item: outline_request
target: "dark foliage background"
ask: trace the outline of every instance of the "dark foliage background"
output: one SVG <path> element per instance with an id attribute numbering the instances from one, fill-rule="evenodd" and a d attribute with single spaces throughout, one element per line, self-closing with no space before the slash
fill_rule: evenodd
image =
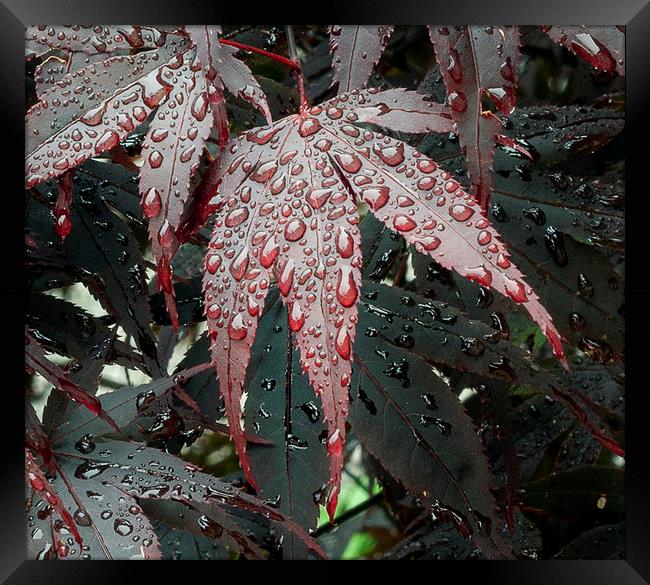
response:
<path id="1" fill-rule="evenodd" d="M 120 466 L 115 475 L 135 474 L 139 492 L 110 493 L 100 476 L 60 497 L 73 515 L 81 500 L 97 507 L 99 530 L 75 556 L 101 556 L 103 537 L 129 558 L 143 542 L 159 540 L 163 558 L 299 558 L 308 554 L 306 540 L 272 512 L 283 512 L 311 533 L 330 558 L 437 559 L 483 558 L 505 548 L 518 558 L 624 558 L 623 460 L 596 441 L 588 425 L 624 443 L 624 77 L 594 69 L 533 27 L 522 27 L 517 109 L 505 121 L 505 134 L 523 141 L 534 155 L 532 162 L 503 147 L 497 150 L 490 216 L 564 337 L 571 371 L 563 373 L 539 329 L 516 304 L 448 271 L 418 253 L 369 214 L 362 221 L 364 268 L 343 484 L 336 525 L 328 522 L 318 490 L 328 478 L 320 408 L 289 341 L 286 310 L 272 291 L 260 323 L 247 376 L 246 428 L 251 460 L 260 487 L 255 500 L 222 502 L 215 508 L 188 507 L 167 493 L 194 473 L 169 460 L 169 478 L 152 475 L 173 454 L 204 469 L 200 484 L 225 494 L 234 486 L 254 495 L 243 479 L 223 421 L 223 405 L 213 370 L 195 367 L 210 362 L 200 281 L 210 222 L 174 258 L 175 288 L 181 328 L 175 333 L 154 282 L 154 268 L 132 165 L 138 161 L 144 129 L 138 128 L 115 149 L 80 166 L 74 177 L 71 234 L 62 245 L 55 232 L 53 210 L 58 186 L 48 182 L 26 191 L 26 230 L 28 365 L 43 359 L 33 347 L 38 342 L 71 381 L 96 395 L 110 420 L 92 417 L 30 368 L 25 378 L 28 446 L 68 454 L 54 457 L 80 481 L 79 464 L 91 470 L 136 459 L 134 471 Z M 447 97 L 425 27 L 397 27 L 369 85 L 415 89 L 442 102 Z M 27 505 L 27 546 L 30 556 L 74 558 L 75 538 L 56 518 L 57 506 L 42 499 Z M 294 26 L 311 103 L 334 96 L 326 28 Z M 299 96 L 287 69 L 259 55 L 243 56 L 265 91 L 274 120 L 295 112 Z M 464 180 L 465 163 L 455 135 L 398 135 Z M 225 26 L 223 37 L 288 55 L 284 27 Z M 240 98 L 227 101 L 232 136 L 264 123 L 260 113 Z M 464 513 L 491 503 L 488 536 L 463 538 Z M 26 62 L 27 107 L 36 102 L 34 77 L 45 57 Z M 582 425 L 561 400 L 566 390 L 577 395 L 586 414 Z M 51 485 L 61 495 L 60 475 Z M 136 451 L 135 441 L 146 443 L 146 451 Z M 216 154 L 216 137 L 208 147 Z M 428 493 L 424 501 L 413 490 Z"/>

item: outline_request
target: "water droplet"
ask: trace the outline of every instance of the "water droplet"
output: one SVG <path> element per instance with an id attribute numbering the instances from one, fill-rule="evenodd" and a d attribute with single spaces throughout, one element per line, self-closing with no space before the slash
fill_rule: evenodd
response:
<path id="1" fill-rule="evenodd" d="M 261 387 L 266 391 L 273 391 L 275 388 L 277 383 L 275 379 L 268 378 L 264 378 L 261 383 Z"/>
<path id="2" fill-rule="evenodd" d="M 144 216 L 149 220 L 158 216 L 161 210 L 162 206 L 161 198 L 158 190 L 152 187 L 142 196 L 141 206 L 142 206 Z"/>
<path id="3" fill-rule="evenodd" d="M 432 417 L 428 415 L 421 415 L 420 420 L 421 424 L 426 428 L 427 428 L 433 425 L 436 427 L 443 436 L 450 436 L 452 429 L 452 425 L 449 423 L 441 419 L 436 417 Z"/>
<path id="4" fill-rule="evenodd" d="M 249 251 L 248 246 L 244 246 L 232 262 L 230 266 L 230 272 L 236 281 L 240 281 L 246 274 L 248 270 L 249 262 Z"/>
<path id="5" fill-rule="evenodd" d="M 584 273 L 580 273 L 577 278 L 578 292 L 584 297 L 592 297 L 594 292 L 593 285 L 589 279 Z"/>
<path id="6" fill-rule="evenodd" d="M 335 348 L 339 355 L 344 359 L 349 360 L 351 353 L 351 338 L 349 333 L 345 327 L 341 327 L 338 331 L 335 340 Z"/>
<path id="7" fill-rule="evenodd" d="M 164 158 L 161 152 L 157 150 L 153 150 L 150 154 L 148 158 L 151 168 L 154 169 L 159 168 L 162 164 Z"/>
<path id="8" fill-rule="evenodd" d="M 402 163 L 404 160 L 404 143 L 400 143 L 395 146 L 387 146 L 383 147 L 378 144 L 373 144 L 373 151 L 382 161 L 390 166 L 395 167 Z"/>
<path id="9" fill-rule="evenodd" d="M 513 280 L 504 275 L 505 285 L 505 290 L 507 295 L 514 301 L 518 303 L 522 303 L 528 301 L 528 298 L 526 294 L 525 287 L 521 282 Z"/>
<path id="10" fill-rule="evenodd" d="M 484 353 L 485 347 L 483 343 L 478 339 L 474 337 L 466 337 L 460 336 L 461 346 L 461 351 L 466 354 L 475 357 L 482 355 Z"/>
<path id="11" fill-rule="evenodd" d="M 293 301 L 291 305 L 291 309 L 289 312 L 289 325 L 292 331 L 297 332 L 301 330 L 305 322 L 305 316 L 303 311 L 298 301 Z"/>
<path id="12" fill-rule="evenodd" d="M 416 164 L 419 171 L 425 173 L 432 173 L 438 168 L 435 162 L 429 159 L 425 158 L 421 158 Z"/>
<path id="13" fill-rule="evenodd" d="M 265 183 L 274 175 L 277 170 L 277 164 L 275 160 L 273 160 L 261 164 L 250 176 L 250 179 L 261 184 Z"/>
<path id="14" fill-rule="evenodd" d="M 309 193 L 306 195 L 306 199 L 309 204 L 315 209 L 319 209 L 325 204 L 332 194 L 332 191 L 327 189 L 311 189 Z"/>
<path id="15" fill-rule="evenodd" d="M 101 474 L 109 468 L 111 464 L 89 461 L 84 461 L 75 469 L 74 476 L 78 479 L 87 480 L 95 477 Z"/>
<path id="16" fill-rule="evenodd" d="M 344 443 L 340 429 L 336 429 L 329 437 L 327 440 L 327 450 L 329 454 L 333 457 L 338 457 L 342 456 Z"/>
<path id="17" fill-rule="evenodd" d="M 358 296 L 358 291 L 354 276 L 352 267 L 348 266 L 344 266 L 339 269 L 338 281 L 336 288 L 336 292 L 337 298 L 342 306 L 347 308 L 354 305 Z"/>
<path id="18" fill-rule="evenodd" d="M 294 218 L 286 224 L 284 232 L 285 239 L 289 241 L 296 241 L 300 239 L 304 234 L 306 230 L 306 226 L 304 222 L 299 218 Z"/>
<path id="19" fill-rule="evenodd" d="M 221 265 L 222 261 L 221 256 L 217 254 L 209 254 L 206 256 L 205 267 L 209 274 L 214 275 L 217 271 Z"/>
<path id="20" fill-rule="evenodd" d="M 275 236 L 270 236 L 266 242 L 260 253 L 259 261 L 262 267 L 269 269 L 273 264 L 278 255 L 279 251 L 279 245 L 277 244 Z"/>
<path id="21" fill-rule="evenodd" d="M 191 110 L 192 115 L 199 121 L 201 121 L 205 118 L 208 108 L 208 97 L 206 92 L 201 92 L 195 99 L 192 105 Z"/>
<path id="22" fill-rule="evenodd" d="M 425 403 L 427 409 L 433 411 L 438 409 L 438 406 L 435 397 L 432 393 L 425 393 L 420 396 L 423 400 Z"/>
<path id="23" fill-rule="evenodd" d="M 457 92 L 455 91 L 450 93 L 448 97 L 450 106 L 453 111 L 460 113 L 466 111 L 467 107 L 467 101 L 466 96 L 461 92 Z"/>
<path id="24" fill-rule="evenodd" d="M 320 417 L 320 412 L 316 405 L 315 405 L 313 401 L 308 401 L 308 402 L 301 404 L 296 407 L 304 412 L 307 416 L 311 423 L 315 423 L 319 421 Z"/>
<path id="25" fill-rule="evenodd" d="M 408 372 L 411 365 L 403 359 L 399 362 L 394 362 L 387 368 L 382 372 L 385 374 L 400 381 L 403 388 L 406 388 L 410 386 L 410 380 L 408 376 Z"/>
<path id="26" fill-rule="evenodd" d="M 616 68 L 616 62 L 611 53 L 599 40 L 587 33 L 580 33 L 573 36 L 571 43 L 571 47 L 573 51 L 592 65 L 607 72 L 613 72 Z"/>
<path id="27" fill-rule="evenodd" d="M 406 232 L 411 231 L 418 225 L 410 217 L 402 214 L 397 214 L 393 219 L 393 225 L 396 230 L 400 232 Z"/>
<path id="28" fill-rule="evenodd" d="M 569 324 L 572 330 L 576 331 L 580 331 L 585 328 L 586 324 L 585 318 L 580 314 L 576 312 L 572 312 L 569 316 Z"/>
<path id="29" fill-rule="evenodd" d="M 158 236 L 158 240 L 161 246 L 164 248 L 171 246 L 175 238 L 173 229 L 171 225 L 167 219 L 165 219 L 159 231 Z"/>
<path id="30" fill-rule="evenodd" d="M 93 440 L 93 434 L 86 434 L 80 439 L 75 443 L 75 448 L 80 452 L 84 454 L 92 453 L 95 449 L 96 445 Z"/>
<path id="31" fill-rule="evenodd" d="M 563 233 L 559 231 L 553 226 L 548 226 L 544 236 L 544 241 L 547 249 L 556 263 L 562 267 L 566 266 L 568 263 L 568 256 L 564 244 L 564 238 Z"/>
<path id="32" fill-rule="evenodd" d="M 283 296 L 287 296 L 289 293 L 293 284 L 294 275 L 295 271 L 295 265 L 293 260 L 289 259 L 286 263 L 278 280 L 278 287 L 280 291 Z"/>
<path id="33" fill-rule="evenodd" d="M 125 519 L 117 518 L 114 523 L 114 531 L 121 536 L 127 536 L 133 532 L 133 525 Z"/>
<path id="34" fill-rule="evenodd" d="M 321 125 L 317 118 L 308 117 L 301 121 L 299 125 L 298 132 L 302 137 L 307 137 L 313 135 L 321 129 Z"/>
<path id="35" fill-rule="evenodd" d="M 477 240 L 479 244 L 484 246 L 490 243 L 490 242 L 492 238 L 491 233 L 488 231 L 484 230 L 479 233 Z"/>
<path id="36" fill-rule="evenodd" d="M 232 210 L 226 217 L 224 221 L 226 226 L 231 228 L 239 225 L 248 219 L 249 215 L 248 208 L 244 207 L 240 207 Z"/>
<path id="37" fill-rule="evenodd" d="M 56 220 L 56 231 L 58 236 L 63 240 L 64 240 L 68 237 L 72 230 L 72 224 L 68 210 L 61 210 L 58 214 Z"/>
<path id="38" fill-rule="evenodd" d="M 308 448 L 308 442 L 301 439 L 292 433 L 288 433 L 286 436 L 286 444 L 288 449 L 293 450 L 303 450 Z"/>
<path id="39" fill-rule="evenodd" d="M 509 221 L 509 218 L 505 210 L 502 205 L 498 201 L 490 206 L 490 210 L 495 220 L 500 223 L 505 223 Z"/>
<path id="40" fill-rule="evenodd" d="M 350 173 L 353 174 L 357 173 L 360 169 L 362 165 L 361 161 L 356 155 L 349 153 L 335 153 L 334 156 L 335 160 L 337 161 L 341 168 Z"/>
<path id="41" fill-rule="evenodd" d="M 377 211 L 386 205 L 389 199 L 389 188 L 384 186 L 380 187 L 375 187 L 363 189 L 361 193 L 363 199 L 373 211 Z"/>
<path id="42" fill-rule="evenodd" d="M 546 217 L 544 212 L 540 207 L 535 206 L 528 208 L 524 209 L 522 213 L 526 217 L 532 220 L 536 225 L 541 226 L 546 223 Z"/>
<path id="43" fill-rule="evenodd" d="M 457 84 L 461 83 L 463 78 L 461 66 L 460 57 L 457 51 L 451 45 L 448 48 L 449 61 L 447 67 L 447 71 L 451 77 L 453 81 Z"/>
<path id="44" fill-rule="evenodd" d="M 136 398 L 136 408 L 138 413 L 144 412 L 150 405 L 154 403 L 156 399 L 156 395 L 153 390 L 149 390 L 144 392 L 139 393 Z"/>
<path id="45" fill-rule="evenodd" d="M 514 109 L 516 102 L 516 95 L 513 87 L 510 86 L 506 87 L 495 87 L 487 89 L 486 92 L 491 98 L 498 110 L 505 115 L 509 115 Z"/>
<path id="46" fill-rule="evenodd" d="M 418 189 L 425 190 L 429 190 L 433 189 L 436 185 L 436 179 L 433 177 L 424 177 L 419 179 L 416 184 Z"/>
<path id="47" fill-rule="evenodd" d="M 464 276 L 469 280 L 476 282 L 484 287 L 489 287 L 492 282 L 492 273 L 483 265 L 473 268 L 469 268 L 465 269 Z"/>
<path id="48" fill-rule="evenodd" d="M 463 222 L 467 221 L 474 213 L 474 210 L 467 206 L 463 204 L 458 203 L 453 205 L 449 209 L 449 213 L 451 217 L 458 221 Z"/>
<path id="49" fill-rule="evenodd" d="M 394 341 L 397 346 L 404 348 L 409 349 L 413 347 L 415 343 L 415 341 L 411 335 L 405 334 L 401 334 L 395 338 Z"/>
<path id="50" fill-rule="evenodd" d="M 236 340 L 241 340 L 245 338 L 247 334 L 247 327 L 244 321 L 241 313 L 237 313 L 231 320 L 228 326 L 228 334 L 231 339 Z"/>
<path id="51" fill-rule="evenodd" d="M 511 58 L 508 56 L 500 68 L 500 72 L 503 79 L 509 82 L 514 82 L 514 69 L 512 63 Z"/>
<path id="52" fill-rule="evenodd" d="M 85 510 L 78 509 L 73 513 L 73 518 L 76 524 L 83 527 L 89 527 L 92 523 L 91 519 L 89 515 Z"/>

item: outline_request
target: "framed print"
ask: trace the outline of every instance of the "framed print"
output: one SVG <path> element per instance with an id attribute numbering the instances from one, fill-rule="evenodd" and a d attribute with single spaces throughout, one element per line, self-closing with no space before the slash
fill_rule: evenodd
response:
<path id="1" fill-rule="evenodd" d="M 18 182 L 18 168 L 24 166 L 24 183 L 8 190 L 4 213 L 3 315 L 24 328 L 24 397 L 7 415 L 24 411 L 24 434 L 6 431 L 0 576 L 8 583 L 114 581 L 116 572 L 137 570 L 130 560 L 490 560 L 452 565 L 496 583 L 646 583 L 650 577 L 649 496 L 644 365 L 648 295 L 643 195 L 625 198 L 636 179 L 643 194 L 650 21 L 647 2 L 510 3 L 440 6 L 410 1 L 382 6 L 364 2 L 302 14 L 299 19 L 344 23 L 245 25 L 250 15 L 224 7 L 113 1 L 100 5 L 2 1 L 2 50 L 5 183 Z M 254 12 L 257 22 L 296 21 L 269 5 Z M 23 207 L 12 203 L 18 189 L 24 191 Z M 117 561 L 62 564 L 62 560 Z"/>

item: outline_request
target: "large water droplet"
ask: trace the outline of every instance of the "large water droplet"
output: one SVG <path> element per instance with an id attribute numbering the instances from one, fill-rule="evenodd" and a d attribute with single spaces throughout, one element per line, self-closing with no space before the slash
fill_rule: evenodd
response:
<path id="1" fill-rule="evenodd" d="M 278 287 L 280 291 L 283 296 L 287 296 L 289 293 L 293 284 L 294 275 L 295 271 L 295 264 L 293 260 L 289 259 L 286 263 L 278 280 Z"/>
<path id="2" fill-rule="evenodd" d="M 296 241 L 300 239 L 304 234 L 306 230 L 306 226 L 304 222 L 299 218 L 294 218 L 286 224 L 284 231 L 285 239 L 289 241 Z"/>
<path id="3" fill-rule="evenodd" d="M 458 203 L 453 205 L 449 208 L 449 212 L 452 218 L 458 221 L 463 222 L 467 221 L 474 213 L 474 210 L 467 206 L 463 204 Z"/>
<path id="4" fill-rule="evenodd" d="M 279 252 L 279 245 L 277 244 L 275 236 L 270 236 L 264 245 L 260 254 L 259 261 L 262 267 L 269 269 L 273 264 Z"/>
<path id="5" fill-rule="evenodd" d="M 225 223 L 226 227 L 234 227 L 241 224 L 249 217 L 249 213 L 248 208 L 244 207 L 240 207 L 232 210 L 225 218 Z"/>
<path id="6" fill-rule="evenodd" d="M 307 202 L 315 209 L 319 209 L 325 204 L 332 194 L 332 191 L 328 189 L 311 189 L 306 196 Z"/>
<path id="7" fill-rule="evenodd" d="M 358 296 L 358 290 L 354 278 L 352 266 L 344 266 L 339 269 L 338 281 L 336 288 L 336 292 L 337 298 L 342 306 L 346 307 L 350 307 L 354 305 Z"/>
<path id="8" fill-rule="evenodd" d="M 298 129 L 298 133 L 303 137 L 307 137 L 313 135 L 321 129 L 321 123 L 315 118 L 309 117 L 301 121 Z"/>
<path id="9" fill-rule="evenodd" d="M 396 230 L 400 232 L 405 232 L 412 231 L 417 225 L 413 219 L 406 215 L 398 214 L 393 219 L 393 225 Z"/>
<path id="10" fill-rule="evenodd" d="M 249 250 L 247 245 L 243 248 L 232 262 L 230 268 L 230 272 L 237 281 L 240 281 L 245 275 L 248 269 L 249 263 Z"/>
<path id="11" fill-rule="evenodd" d="M 121 536 L 127 536 L 133 532 L 133 525 L 128 521 L 124 519 L 119 518 L 114 521 L 114 531 Z"/>
<path id="12" fill-rule="evenodd" d="M 455 91 L 449 94 L 448 98 L 451 109 L 455 112 L 461 113 L 467 110 L 467 101 L 466 97 L 463 92 Z"/>
<path id="13" fill-rule="evenodd" d="M 327 450 L 330 455 L 334 457 L 339 457 L 342 453 L 344 444 L 342 436 L 340 430 L 336 429 L 329 437 L 327 440 Z"/>
<path id="14" fill-rule="evenodd" d="M 397 166 L 404 161 L 404 143 L 400 143 L 395 146 L 387 146 L 383 147 L 378 144 L 373 144 L 373 150 L 378 157 L 385 163 L 393 167 Z"/>
<path id="15" fill-rule="evenodd" d="M 348 331 L 345 327 L 341 327 L 338 331 L 335 340 L 335 348 L 338 353 L 342 358 L 347 360 L 350 358 L 351 350 L 351 338 Z"/>
<path id="16" fill-rule="evenodd" d="M 141 203 L 144 215 L 147 219 L 151 219 L 157 217 L 161 211 L 162 205 L 160 194 L 156 188 L 152 187 L 143 195 Z"/>
<path id="17" fill-rule="evenodd" d="M 452 47 L 450 45 L 448 48 L 449 61 L 447 67 L 447 71 L 452 79 L 456 84 L 460 84 L 462 81 L 462 72 L 459 53 Z"/>
<path id="18" fill-rule="evenodd" d="M 353 255 L 354 249 L 354 242 L 352 236 L 348 230 L 339 227 L 337 231 L 336 246 L 339 253 L 343 258 L 348 258 Z"/>
<path id="19" fill-rule="evenodd" d="M 234 315 L 228 326 L 228 334 L 231 339 L 236 340 L 241 340 L 245 338 L 247 334 L 247 328 L 241 313 L 236 313 L 238 314 Z"/>
<path id="20" fill-rule="evenodd" d="M 464 275 L 469 280 L 476 282 L 484 287 L 489 287 L 492 282 L 492 273 L 483 265 L 473 268 L 467 268 Z"/>
<path id="21" fill-rule="evenodd" d="M 346 171 L 353 174 L 358 172 L 360 169 L 362 164 L 360 159 L 355 154 L 347 153 L 335 153 L 334 157 L 340 166 L 342 168 Z"/>
<path id="22" fill-rule="evenodd" d="M 363 199 L 373 211 L 377 211 L 386 205 L 389 199 L 389 188 L 384 186 L 379 187 L 375 187 L 363 189 L 361 193 Z"/>
<path id="23" fill-rule="evenodd" d="M 251 175 L 250 178 L 252 180 L 259 183 L 265 183 L 274 175 L 277 170 L 277 164 L 275 160 L 273 160 L 261 164 Z"/>
<path id="24" fill-rule="evenodd" d="M 162 164 L 164 158 L 161 152 L 157 150 L 153 150 L 150 154 L 148 158 L 149 163 L 152 169 L 159 168 Z"/>
<path id="25" fill-rule="evenodd" d="M 305 320 L 305 316 L 299 302 L 295 301 L 291 304 L 291 309 L 289 312 L 289 324 L 292 331 L 296 332 L 300 331 L 304 324 Z"/>
<path id="26" fill-rule="evenodd" d="M 571 47 L 577 55 L 583 58 L 593 66 L 608 72 L 616 70 L 616 62 L 611 53 L 599 40 L 586 33 L 580 33 L 575 35 L 571 41 Z"/>

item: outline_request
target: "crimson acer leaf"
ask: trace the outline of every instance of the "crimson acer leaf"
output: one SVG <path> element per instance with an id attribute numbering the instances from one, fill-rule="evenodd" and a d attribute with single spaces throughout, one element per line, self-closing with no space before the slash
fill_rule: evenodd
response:
<path id="1" fill-rule="evenodd" d="M 143 214 L 149 221 L 150 237 L 158 266 L 159 285 L 164 290 L 172 323 L 178 325 L 171 283 L 171 260 L 179 245 L 176 234 L 189 193 L 191 179 L 197 169 L 206 141 L 213 126 L 222 145 L 228 140 L 228 130 L 223 93 L 224 87 L 257 106 L 270 122 L 270 115 L 264 94 L 246 66 L 234 57 L 235 47 L 221 47 L 218 36 L 221 27 L 189 26 L 173 34 L 136 28 L 96 31 L 69 27 L 44 31 L 27 30 L 28 42 L 73 52 L 110 53 L 134 48 L 147 49 L 134 55 L 115 55 L 67 73 L 41 94 L 39 101 L 27 112 L 26 186 L 31 187 L 46 179 L 57 178 L 89 158 L 110 150 L 155 112 L 144 140 L 139 178 Z M 57 214 L 59 233 L 65 238 L 72 228 L 64 206 Z M 69 202 L 69 190 L 62 189 L 61 202 Z M 113 40 L 110 46 L 101 38 L 110 34 Z"/>
<path id="2" fill-rule="evenodd" d="M 495 158 L 495 186 L 489 213 L 509 249 L 515 263 L 522 269 L 537 292 L 544 297 L 555 324 L 563 337 L 576 343 L 595 358 L 607 360 L 620 359 L 624 349 L 624 292 L 620 282 L 618 262 L 612 262 L 611 251 L 621 251 L 624 240 L 623 206 L 624 200 L 624 184 L 620 172 L 602 173 L 596 158 L 625 128 L 622 114 L 606 109 L 535 107 L 521 108 L 510 117 L 509 135 L 535 154 L 535 161 L 530 161 L 510 151 L 499 150 Z M 503 323 L 515 308 L 507 300 L 495 297 L 477 285 L 447 274 L 426 255 L 414 254 L 417 291 L 430 297 L 448 301 L 476 319 Z M 462 173 L 464 158 L 457 145 L 448 141 L 440 145 L 429 139 L 419 147 L 433 158 Z"/>
<path id="3" fill-rule="evenodd" d="M 341 26 L 335 25 L 330 28 L 330 42 L 329 46 L 333 56 L 333 67 L 334 73 L 332 84 L 338 84 L 338 93 L 345 93 L 355 89 L 361 89 L 366 85 L 372 73 L 373 68 L 379 60 L 394 29 L 393 25 L 375 26 L 364 25 L 352 26 Z"/>
<path id="4" fill-rule="evenodd" d="M 429 30 L 438 63 L 447 91 L 447 97 L 460 141 L 465 150 L 467 169 L 472 185 L 472 191 L 485 210 L 492 190 L 492 169 L 496 139 L 501 129 L 501 122 L 492 112 L 483 110 L 483 100 L 486 96 L 503 115 L 510 115 L 516 104 L 516 91 L 515 87 L 519 53 L 519 34 L 516 26 L 484 26 L 438 27 L 430 26 Z"/>
<path id="5" fill-rule="evenodd" d="M 502 124 L 493 112 L 485 109 L 486 97 L 501 114 L 509 115 L 516 106 L 516 78 L 519 59 L 519 33 L 517 26 L 470 26 L 440 27 L 429 24 L 429 33 L 447 92 L 447 98 L 454 124 L 453 131 L 457 133 L 466 155 L 467 171 L 472 183 L 472 192 L 485 211 L 492 191 L 492 165 L 496 143 L 500 143 L 527 152 L 501 134 Z M 351 26 L 335 26 L 330 31 L 330 48 L 333 53 L 334 83 L 339 82 L 339 93 L 364 86 L 387 43 L 392 27 Z"/>
<path id="6" fill-rule="evenodd" d="M 623 76 L 625 75 L 625 36 L 624 27 L 614 26 L 591 26 L 587 25 L 575 26 L 554 26 L 549 25 L 540 27 L 553 41 L 564 46 L 572 52 L 596 68 L 610 73 L 615 72 Z"/>
<path id="7" fill-rule="evenodd" d="M 276 276 L 302 356 L 303 364 L 322 403 L 329 430 L 327 445 L 331 460 L 329 510 L 332 515 L 336 505 L 344 441 L 351 352 L 356 323 L 356 303 L 361 285 L 357 199 L 366 203 L 376 216 L 424 252 L 468 278 L 495 289 L 523 305 L 546 334 L 559 358 L 564 359 L 560 339 L 548 314 L 509 258 L 494 229 L 476 207 L 475 202 L 445 170 L 404 143 L 354 125 L 366 122 L 405 132 L 451 129 L 448 114 L 442 105 L 424 101 L 420 95 L 402 90 L 353 92 L 280 121 L 269 128 L 252 130 L 238 138 L 223 157 L 223 173 L 213 204 L 220 207 L 205 263 L 205 307 L 212 338 L 213 361 L 222 384 L 227 413 L 240 459 L 249 481 L 255 484 L 239 426 L 245 374 L 259 314 L 272 274 Z"/>
<path id="8" fill-rule="evenodd" d="M 376 542 L 368 556 L 390 558 L 500 558 L 574 555 L 602 536 L 595 524 L 620 522 L 620 468 L 623 440 L 624 194 L 622 78 L 624 63 L 622 28 L 475 26 L 399 28 L 387 52 L 394 25 L 307 27 L 295 39 L 293 29 L 206 26 L 28 26 L 26 36 L 27 131 L 25 256 L 29 296 L 26 318 L 26 424 L 27 549 L 32 558 L 312 558 L 324 555 L 307 532 L 334 557 L 341 557 L 351 530 Z M 254 77 L 237 51 L 276 62 Z M 352 484 L 369 498 L 349 508 Z M 219 479 L 187 464 L 185 458 L 218 471 Z M 133 367 L 152 381 L 131 386 Z M 86 304 L 86 294 L 71 284 L 82 283 L 98 302 Z M 606 72 L 595 74 L 568 51 Z M 389 89 L 398 81 L 419 90 Z M 323 504 L 331 522 L 317 521 Z M 49 391 L 42 415 L 36 401 Z"/>

